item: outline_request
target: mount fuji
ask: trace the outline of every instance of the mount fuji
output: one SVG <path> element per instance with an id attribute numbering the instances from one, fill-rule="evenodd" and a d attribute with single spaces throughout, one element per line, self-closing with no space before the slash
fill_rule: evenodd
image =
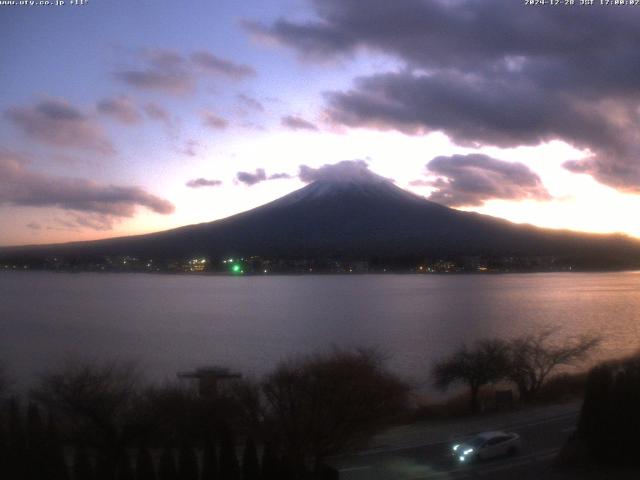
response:
<path id="1" fill-rule="evenodd" d="M 584 268 L 632 268 L 640 265 L 640 242 L 622 235 L 601 235 L 546 229 L 516 224 L 494 217 L 451 209 L 399 188 L 392 181 L 374 174 L 368 170 L 359 170 L 352 174 L 343 172 L 319 177 L 301 189 L 257 208 L 219 220 L 145 235 L 86 242 L 0 249 L 0 258 L 43 258 L 53 256 L 89 257 L 126 255 L 147 258 L 172 259 L 206 256 L 213 259 L 231 256 L 257 256 L 269 258 L 297 259 L 337 258 L 355 260 L 413 258 L 452 259 L 464 256 L 509 257 L 554 257 Z"/>

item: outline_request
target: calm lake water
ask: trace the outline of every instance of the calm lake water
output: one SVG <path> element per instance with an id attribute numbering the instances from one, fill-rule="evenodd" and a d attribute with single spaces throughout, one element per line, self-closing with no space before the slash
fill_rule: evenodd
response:
<path id="1" fill-rule="evenodd" d="M 604 336 L 598 356 L 602 358 L 628 354 L 640 349 L 640 273 L 570 273 L 482 275 L 399 275 L 227 277 L 174 275 L 23 272 L 4 272 L 0 274 L 0 359 L 21 386 L 31 381 L 34 374 L 61 363 L 66 358 L 135 360 L 152 379 L 173 379 L 177 371 L 210 364 L 225 365 L 254 376 L 270 370 L 282 359 L 335 346 L 375 346 L 389 355 L 389 366 L 428 390 L 428 372 L 431 364 L 463 343 L 494 335 L 507 337 L 544 325 L 560 325 L 562 337 L 591 332 Z"/>

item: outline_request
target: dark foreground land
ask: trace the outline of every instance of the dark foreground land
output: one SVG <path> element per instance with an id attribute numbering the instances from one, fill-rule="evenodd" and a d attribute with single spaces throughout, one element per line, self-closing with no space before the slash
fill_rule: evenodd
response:
<path id="1" fill-rule="evenodd" d="M 276 480 L 395 480 L 488 478 L 493 479 L 577 479 L 640 478 L 640 465 L 636 451 L 640 419 L 637 407 L 640 394 L 640 356 L 604 362 L 592 368 L 587 375 L 558 376 L 546 382 L 529 400 L 503 404 L 496 392 L 493 405 L 471 388 L 465 402 L 471 414 L 457 414 L 452 401 L 440 408 L 416 409 L 410 400 L 411 387 L 386 370 L 379 354 L 361 349 L 305 357 L 295 362 L 284 362 L 261 381 L 244 380 L 228 369 L 211 367 L 180 374 L 182 379 L 197 379 L 198 390 L 177 384 L 150 385 L 141 383 L 130 364 L 81 365 L 75 363 L 42 376 L 22 407 L 19 398 L 10 399 L 0 417 L 0 472 L 12 479 L 39 480 Z M 452 457 L 451 446 L 480 432 L 499 430 L 514 432 L 522 438 L 522 448 L 513 456 L 464 464 Z M 455 381 L 472 380 L 479 373 L 486 376 L 487 368 L 505 355 L 504 343 L 485 341 L 454 354 L 446 363 L 457 367 Z M 546 346 L 544 335 L 535 352 L 536 366 L 548 356 L 568 358 L 584 349 Z M 504 377 L 513 370 L 495 371 L 496 377 L 483 378 L 484 385 Z M 518 341 L 520 354 L 528 344 Z M 521 370 L 527 365 L 521 361 L 515 365 Z M 480 361 L 490 353 L 492 362 Z M 554 359 L 545 372 L 559 363 Z M 217 384 L 234 381 L 225 388 Z"/>
<path id="2" fill-rule="evenodd" d="M 429 423 L 412 425 L 390 431 L 377 437 L 378 446 L 359 454 L 335 458 L 331 462 L 339 471 L 341 480 L 401 480 L 442 479 L 453 480 L 464 479 L 527 480 L 531 479 L 562 480 L 594 480 L 613 479 L 628 480 L 640 478 L 640 471 L 636 468 L 619 468 L 595 466 L 570 467 L 562 466 L 558 458 L 568 439 L 575 430 L 579 415 L 580 401 L 571 403 L 528 409 L 513 414 L 495 415 L 474 420 L 446 422 L 435 426 Z M 451 445 L 458 439 L 484 430 L 499 429 L 518 433 L 523 441 L 522 451 L 515 456 L 489 460 L 469 465 L 460 465 L 450 454 Z M 421 437 L 428 441 L 417 443 Z"/>
<path id="3" fill-rule="evenodd" d="M 340 470 L 340 478 L 352 480 L 369 479 L 379 480 L 445 478 L 449 479 L 476 478 L 542 478 L 542 472 L 552 469 L 553 462 L 576 425 L 579 409 L 578 402 L 522 411 L 515 414 L 491 416 L 474 420 L 448 422 L 437 425 L 424 424 L 410 426 L 378 437 L 380 442 L 387 442 L 386 446 L 381 444 L 376 448 L 360 454 L 334 459 L 333 464 Z M 451 455 L 451 445 L 460 439 L 482 431 L 497 429 L 506 430 L 518 433 L 523 441 L 522 451 L 513 457 L 490 460 L 471 465 L 461 465 Z M 418 444 L 421 429 L 425 441 Z"/>

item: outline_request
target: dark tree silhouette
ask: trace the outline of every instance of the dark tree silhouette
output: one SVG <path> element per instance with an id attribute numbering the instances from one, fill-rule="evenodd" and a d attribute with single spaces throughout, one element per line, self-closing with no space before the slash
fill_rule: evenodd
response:
<path id="1" fill-rule="evenodd" d="M 278 480 L 278 458 L 271 444 L 267 443 L 264 448 L 263 451 L 261 466 L 261 480 Z"/>
<path id="2" fill-rule="evenodd" d="M 256 445 L 253 437 L 249 436 L 245 444 L 242 459 L 242 480 L 260 480 L 260 469 L 257 452 Z"/>
<path id="3" fill-rule="evenodd" d="M 105 461 L 105 466 L 113 469 L 118 464 L 126 446 L 132 440 L 125 435 L 128 431 L 125 427 L 138 391 L 138 377 L 135 369 L 130 363 L 106 363 L 98 365 L 75 363 L 68 363 L 63 369 L 46 373 L 33 393 L 33 397 L 65 420 L 65 424 L 71 425 L 75 436 L 83 442 L 96 445 Z"/>
<path id="4" fill-rule="evenodd" d="M 173 452 L 170 447 L 165 447 L 162 452 L 160 459 L 159 475 L 159 480 L 179 480 L 178 472 L 176 466 Z"/>
<path id="5" fill-rule="evenodd" d="M 0 401 L 2 401 L 7 394 L 9 390 L 10 380 L 5 368 L 4 364 L 0 363 Z"/>
<path id="6" fill-rule="evenodd" d="M 119 464 L 119 460 L 115 459 L 111 456 L 104 453 L 98 450 L 96 460 L 96 472 L 95 470 L 97 480 L 116 480 L 116 475 L 118 470 Z"/>
<path id="7" fill-rule="evenodd" d="M 307 472 L 304 468 L 304 466 L 300 467 L 299 465 L 295 469 L 292 465 L 292 459 L 286 455 L 282 455 L 278 461 L 278 474 L 277 478 L 280 480 L 292 480 L 295 478 L 304 478 Z M 297 470 L 297 472 L 293 471 Z"/>
<path id="8" fill-rule="evenodd" d="M 8 478 L 28 478 L 28 468 L 27 447 L 26 438 L 23 425 L 23 421 L 20 409 L 17 399 L 13 398 L 9 402 L 9 411 L 8 436 L 9 446 L 8 453 L 9 457 L 8 466 Z"/>
<path id="9" fill-rule="evenodd" d="M 49 413 L 47 422 L 46 447 L 47 452 L 46 457 L 47 473 L 48 471 L 47 480 L 69 480 L 69 472 L 65 461 L 62 443 L 59 434 L 56 421 L 52 413 Z"/>
<path id="10" fill-rule="evenodd" d="M 181 445 L 178 457 L 178 468 L 180 480 L 198 480 L 198 464 L 196 454 L 194 449 L 188 442 L 184 441 Z"/>
<path id="11" fill-rule="evenodd" d="M 134 480 L 134 475 L 131 466 L 129 455 L 125 453 L 122 456 L 121 454 L 117 470 L 116 480 Z"/>
<path id="12" fill-rule="evenodd" d="M 74 480 L 93 480 L 95 477 L 93 466 L 85 448 L 80 446 L 76 448 L 74 453 L 73 468 L 73 476 Z"/>
<path id="13" fill-rule="evenodd" d="M 203 462 L 201 480 L 217 480 L 221 477 L 219 475 L 218 458 L 215 438 L 212 434 L 208 434 L 205 439 L 203 454 Z"/>
<path id="14" fill-rule="evenodd" d="M 164 442 L 171 442 L 177 439 L 187 438 L 193 441 L 202 438 L 208 418 L 207 405 L 194 389 L 187 388 L 183 385 L 171 383 L 145 387 L 135 402 L 133 415 L 137 421 L 137 426 L 146 437 L 154 437 Z"/>
<path id="15" fill-rule="evenodd" d="M 275 439 L 280 442 L 282 451 L 286 452 L 296 475 L 321 463 L 325 457 L 360 445 L 406 407 L 408 386 L 384 368 L 381 357 L 373 351 L 359 350 L 355 351 L 337 350 L 327 354 L 304 357 L 300 360 L 283 363 L 270 375 L 266 378 L 261 387 L 265 422 Z"/>
<path id="16" fill-rule="evenodd" d="M 227 425 L 223 425 L 220 430 L 221 435 L 219 465 L 220 471 L 220 476 L 222 480 L 238 480 L 240 476 L 238 460 L 236 454 L 234 437 L 231 429 Z"/>
<path id="17" fill-rule="evenodd" d="M 34 404 L 30 402 L 27 412 L 27 450 L 28 478 L 32 480 L 39 480 L 47 476 L 46 453 L 46 436 L 44 426 L 39 408 Z"/>
<path id="18" fill-rule="evenodd" d="M 577 434 L 585 440 L 590 457 L 598 462 L 615 465 L 640 466 L 640 458 L 637 453 L 637 437 L 640 430 L 640 411 L 637 407 L 640 403 L 640 356 L 624 360 L 604 363 L 592 369 L 588 375 L 584 400 L 578 424 Z"/>
<path id="19" fill-rule="evenodd" d="M 0 472 L 8 472 L 9 467 L 8 462 L 9 457 L 8 454 L 8 442 L 6 433 L 4 425 L 4 419 L 2 415 L 0 415 Z M 1 413 L 5 412 L 0 412 Z"/>
<path id="20" fill-rule="evenodd" d="M 436 388 L 444 390 L 457 383 L 467 385 L 470 391 L 470 408 L 472 413 L 479 412 L 478 394 L 482 386 L 499 381 L 507 376 L 509 372 L 509 350 L 507 344 L 500 340 L 482 340 L 477 342 L 470 348 L 465 345 L 448 358 L 439 362 L 434 366 L 432 374 Z"/>
<path id="21" fill-rule="evenodd" d="M 546 328 L 537 333 L 524 335 L 513 339 L 509 342 L 510 365 L 508 377 L 517 387 L 521 399 L 526 402 L 532 401 L 551 374 L 560 367 L 574 364 L 585 359 L 599 344 L 599 338 L 591 335 L 587 335 L 572 339 L 568 339 L 559 344 L 557 340 L 559 336 L 557 328 Z"/>
<path id="22" fill-rule="evenodd" d="M 140 446 L 137 452 L 136 459 L 136 480 L 156 480 L 156 473 L 152 458 L 150 453 L 148 449 L 144 446 Z"/>

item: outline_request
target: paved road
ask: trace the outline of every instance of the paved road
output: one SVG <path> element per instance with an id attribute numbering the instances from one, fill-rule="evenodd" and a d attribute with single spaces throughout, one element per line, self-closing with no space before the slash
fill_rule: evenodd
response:
<path id="1" fill-rule="evenodd" d="M 336 459 L 333 463 L 340 471 L 340 480 L 402 480 L 483 478 L 488 479 L 517 479 L 540 478 L 576 425 L 577 413 L 571 413 L 543 420 L 511 426 L 508 430 L 520 434 L 523 444 L 522 451 L 514 457 L 489 460 L 472 465 L 459 465 L 450 453 L 451 442 L 438 442 L 410 448 L 382 449 Z"/>

